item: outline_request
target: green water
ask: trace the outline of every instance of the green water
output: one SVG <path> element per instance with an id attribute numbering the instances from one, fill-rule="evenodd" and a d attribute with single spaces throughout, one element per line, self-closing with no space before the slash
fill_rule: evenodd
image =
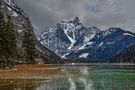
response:
<path id="1" fill-rule="evenodd" d="M 56 78 L 58 77 L 54 75 L 54 79 L 50 80 L 33 80 L 17 79 L 7 80 L 9 79 L 4 80 L 0 80 L 0 90 L 135 90 L 135 70 L 134 68 L 117 66 L 118 67 L 112 66 L 114 67 L 94 66 L 58 66 L 63 69 L 61 70 L 66 73 L 65 75 L 60 78 Z"/>

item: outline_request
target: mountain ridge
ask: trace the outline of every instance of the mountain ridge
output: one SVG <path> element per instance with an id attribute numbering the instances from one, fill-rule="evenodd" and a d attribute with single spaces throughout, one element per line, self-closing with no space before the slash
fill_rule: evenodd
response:
<path id="1" fill-rule="evenodd" d="M 103 31 L 98 28 L 94 26 L 87 28 L 81 23 L 78 17 L 73 18 L 75 19 L 65 20 L 64 20 L 57 24 L 56 25 L 55 27 L 46 29 L 46 31 L 38 35 L 38 39 L 41 43 L 41 44 L 45 46 L 54 52 L 58 55 L 65 59 L 77 60 L 78 59 L 96 60 L 97 58 L 98 60 L 111 59 L 115 54 L 113 53 L 117 53 L 122 50 L 126 47 L 135 43 L 135 33 L 134 33 L 127 31 L 124 30 L 120 28 L 112 27 L 107 30 Z M 102 55 L 105 54 L 104 56 Z M 106 58 L 105 56 L 106 54 Z"/>

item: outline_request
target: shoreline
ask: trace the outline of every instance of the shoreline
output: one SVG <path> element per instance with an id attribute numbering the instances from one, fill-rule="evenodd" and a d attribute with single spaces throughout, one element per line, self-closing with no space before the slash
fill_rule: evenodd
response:
<path id="1" fill-rule="evenodd" d="M 135 66 L 135 63 L 68 63 L 64 64 L 55 64 L 58 65 L 64 65 L 62 66 L 66 65 L 64 66 L 68 65 L 77 66 L 78 65 L 82 66 L 85 65 L 83 66 L 92 65 L 109 65 L 116 66 L 114 65 L 123 66 Z"/>
<path id="2" fill-rule="evenodd" d="M 108 63 L 110 64 L 106 63 L 67 63 L 65 64 L 38 64 L 24 65 L 26 64 L 20 65 L 16 65 L 14 68 L 10 69 L 0 69 L 0 79 L 36 79 L 41 80 L 39 79 L 49 80 L 54 78 L 55 77 L 59 78 L 63 76 L 63 75 L 67 75 L 65 74 L 67 73 L 60 68 L 62 66 L 89 66 L 96 67 L 98 66 L 100 68 L 104 68 L 104 67 L 108 68 L 112 68 L 112 67 L 114 68 L 133 69 L 135 70 L 135 64 L 123 63 Z"/>
<path id="3" fill-rule="evenodd" d="M 0 69 L 0 79 L 41 79 L 50 80 L 48 79 L 53 78 L 53 75 L 63 74 L 62 73 L 61 69 L 56 66 L 52 65 L 44 64 L 37 64 L 35 65 L 18 65 L 14 67 L 16 68 L 10 69 Z"/>

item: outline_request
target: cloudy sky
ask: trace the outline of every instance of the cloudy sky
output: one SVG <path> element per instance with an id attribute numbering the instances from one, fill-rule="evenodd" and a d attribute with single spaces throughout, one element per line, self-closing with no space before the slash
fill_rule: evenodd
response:
<path id="1" fill-rule="evenodd" d="M 76 16 L 78 16 L 83 24 L 87 27 L 94 26 L 96 26 L 101 29 L 104 30 L 108 29 L 110 27 L 118 27 L 131 31 L 135 32 L 135 0 L 15 0 L 18 5 L 28 14 L 31 20 L 33 25 L 35 28 L 35 32 L 37 33 L 43 30 L 47 27 L 51 27 L 55 25 L 57 23 L 64 19 L 70 19 Z"/>

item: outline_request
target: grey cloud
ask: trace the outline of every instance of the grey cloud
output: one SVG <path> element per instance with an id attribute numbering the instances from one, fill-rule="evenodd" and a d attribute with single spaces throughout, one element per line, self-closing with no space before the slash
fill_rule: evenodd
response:
<path id="1" fill-rule="evenodd" d="M 102 29 L 106 29 L 110 27 L 118 27 L 135 32 L 135 14 L 134 10 L 135 6 L 135 0 L 94 0 L 15 0 L 17 4 L 19 4 L 20 7 L 24 9 L 27 14 L 29 15 L 34 27 L 35 27 L 35 32 L 37 33 L 44 29 L 44 28 L 49 26 L 49 27 L 53 26 L 57 23 L 64 19 L 68 19 L 72 18 L 76 16 L 80 17 L 82 23 L 88 27 L 91 26 L 96 26 Z"/>

